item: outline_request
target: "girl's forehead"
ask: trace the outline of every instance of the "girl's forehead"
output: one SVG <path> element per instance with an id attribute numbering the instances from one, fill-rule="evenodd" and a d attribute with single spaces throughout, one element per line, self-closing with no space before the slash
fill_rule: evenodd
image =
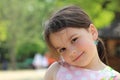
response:
<path id="1" fill-rule="evenodd" d="M 55 40 L 53 41 L 58 40 L 62 40 L 67 38 L 70 34 L 69 35 L 70 31 L 67 29 L 63 29 L 63 30 L 53 33 L 50 34 L 50 40 Z"/>
<path id="2" fill-rule="evenodd" d="M 67 36 L 65 37 L 69 36 L 75 32 L 77 31 L 74 31 L 74 28 L 66 28 L 62 30 L 54 33 L 50 33 L 52 34 L 50 36 L 54 37 L 52 36 L 56 37 L 60 37 L 65 36 L 63 37 Z"/>
<path id="3" fill-rule="evenodd" d="M 68 42 L 68 39 L 73 32 L 71 32 L 71 29 L 67 28 L 63 29 L 63 30 L 53 33 L 50 34 L 50 41 L 54 47 L 65 44 L 66 42 L 67 40 Z"/>
<path id="4" fill-rule="evenodd" d="M 55 35 L 62 35 L 66 33 L 68 30 L 69 32 L 69 30 L 65 28 L 65 29 L 59 31 L 51 34 Z"/>
<path id="5" fill-rule="evenodd" d="M 85 31 L 87 31 L 83 28 L 75 28 L 69 27 L 67 28 L 66 28 L 60 31 L 54 33 L 50 33 L 53 35 L 58 37 L 64 35 L 68 36 L 73 34 L 76 33 L 81 33 L 81 34 Z"/>
<path id="6" fill-rule="evenodd" d="M 84 30 L 79 28 L 66 28 L 62 30 L 57 32 L 53 33 L 50 34 L 50 41 L 54 47 L 57 45 L 63 45 L 64 43 L 64 45 L 69 42 L 69 41 L 73 36 L 83 34 L 85 29 Z"/>

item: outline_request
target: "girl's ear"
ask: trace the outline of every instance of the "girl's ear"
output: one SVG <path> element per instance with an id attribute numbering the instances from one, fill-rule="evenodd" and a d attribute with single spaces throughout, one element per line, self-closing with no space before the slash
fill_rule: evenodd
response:
<path id="1" fill-rule="evenodd" d="M 97 40 L 98 38 L 98 32 L 96 28 L 93 24 L 90 24 L 89 29 L 88 29 L 92 36 L 93 40 Z"/>

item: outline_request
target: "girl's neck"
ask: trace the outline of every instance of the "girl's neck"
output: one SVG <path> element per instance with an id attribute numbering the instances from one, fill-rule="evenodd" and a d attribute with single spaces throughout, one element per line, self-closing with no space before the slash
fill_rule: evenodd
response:
<path id="1" fill-rule="evenodd" d="M 96 57 L 89 63 L 91 64 L 88 64 L 88 65 L 83 68 L 85 68 L 93 70 L 101 70 L 105 68 L 107 66 L 99 59 L 99 55 L 98 57 L 94 56 Z"/>

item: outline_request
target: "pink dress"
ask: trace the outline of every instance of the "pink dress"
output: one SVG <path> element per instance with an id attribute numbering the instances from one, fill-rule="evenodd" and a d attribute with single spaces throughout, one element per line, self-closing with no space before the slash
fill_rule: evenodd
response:
<path id="1" fill-rule="evenodd" d="M 102 70 L 96 71 L 91 70 L 87 69 L 81 68 L 70 66 L 61 66 L 56 75 L 56 80 L 116 80 L 114 78 L 118 73 L 119 75 L 119 73 L 108 66 Z"/>

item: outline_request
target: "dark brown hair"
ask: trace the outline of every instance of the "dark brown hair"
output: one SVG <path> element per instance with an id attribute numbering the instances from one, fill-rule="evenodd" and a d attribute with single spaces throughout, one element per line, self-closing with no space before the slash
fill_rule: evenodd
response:
<path id="1" fill-rule="evenodd" d="M 56 58 L 58 61 L 59 57 L 59 53 L 58 55 L 57 52 L 51 43 L 49 37 L 50 34 L 53 33 L 57 32 L 64 29 L 68 27 L 81 28 L 83 28 L 88 29 L 90 24 L 92 24 L 92 22 L 89 17 L 83 10 L 76 6 L 69 6 L 67 7 L 66 7 L 60 10 L 52 16 L 46 24 L 45 27 L 44 35 L 46 43 L 47 43 L 48 47 L 53 54 Z M 99 37 L 98 39 L 98 43 L 97 48 L 100 59 L 106 64 L 107 64 L 107 58 L 105 48 L 103 43 L 101 39 Z"/>

